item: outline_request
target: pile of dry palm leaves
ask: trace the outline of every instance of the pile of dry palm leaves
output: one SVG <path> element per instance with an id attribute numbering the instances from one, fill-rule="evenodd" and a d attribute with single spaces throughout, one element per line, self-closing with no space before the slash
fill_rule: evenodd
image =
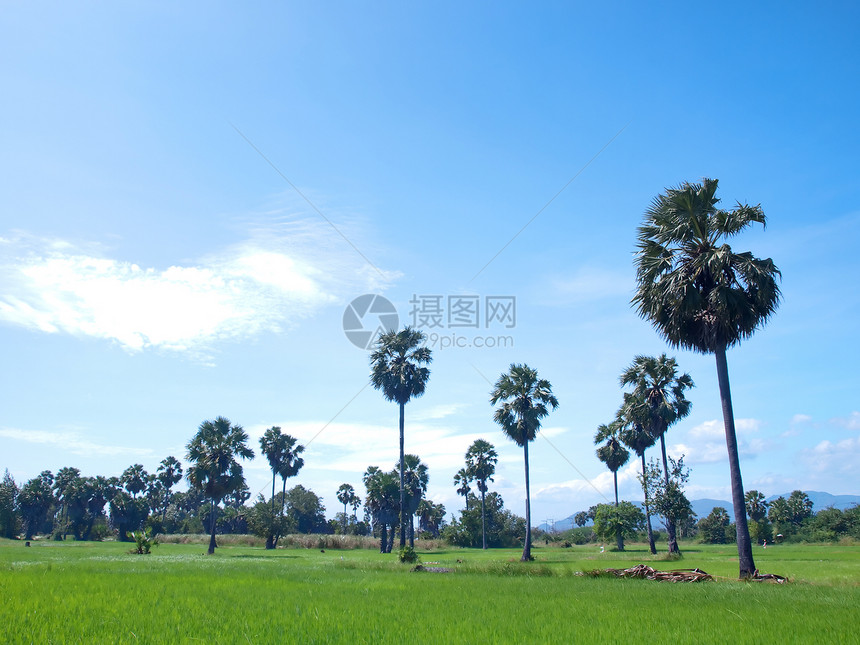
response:
<path id="1" fill-rule="evenodd" d="M 644 564 L 640 564 L 626 569 L 608 569 L 589 571 L 586 575 L 595 576 L 612 575 L 622 578 L 638 578 L 668 582 L 693 582 L 714 581 L 713 576 L 697 568 L 668 571 L 660 571 Z M 785 577 L 774 574 L 760 574 L 757 570 L 750 580 L 760 582 L 769 582 L 781 584 L 787 581 Z"/>
<path id="2" fill-rule="evenodd" d="M 710 581 L 714 578 L 709 574 L 697 568 L 690 570 L 658 571 L 644 564 L 640 564 L 627 569 L 606 569 L 602 571 L 591 572 L 591 575 L 599 575 L 605 572 L 619 577 L 630 578 L 644 578 L 644 579 L 670 582 L 695 582 Z"/>

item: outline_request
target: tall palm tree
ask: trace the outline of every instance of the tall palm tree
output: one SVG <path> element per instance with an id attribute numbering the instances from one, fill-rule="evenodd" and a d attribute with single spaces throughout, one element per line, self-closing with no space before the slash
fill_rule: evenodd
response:
<path id="1" fill-rule="evenodd" d="M 120 477 L 120 481 L 127 491 L 132 495 L 133 499 L 136 499 L 137 494 L 143 492 L 146 488 L 149 476 L 142 464 L 135 464 L 126 468 Z"/>
<path id="2" fill-rule="evenodd" d="M 493 445 L 484 439 L 477 439 L 472 444 L 465 455 L 466 463 L 466 471 L 476 482 L 481 495 L 482 541 L 483 549 L 487 549 L 485 518 L 485 495 L 488 489 L 486 481 L 493 481 L 498 455 Z"/>
<path id="3" fill-rule="evenodd" d="M 647 431 L 654 437 L 659 437 L 661 447 L 664 479 L 667 491 L 669 487 L 669 472 L 665 441 L 665 435 L 669 427 L 689 415 L 692 405 L 685 397 L 684 391 L 695 386 L 689 374 L 678 375 L 677 362 L 664 353 L 658 358 L 647 356 L 636 356 L 633 362 L 620 376 L 621 386 L 633 386 L 633 395 L 647 403 L 648 421 Z M 668 536 L 668 553 L 679 553 L 674 517 L 666 517 L 666 525 Z"/>
<path id="4" fill-rule="evenodd" d="M 409 546 L 414 548 L 414 527 L 413 518 L 426 492 L 429 481 L 428 467 L 423 464 L 418 456 L 413 454 L 407 454 L 404 458 L 405 468 L 402 473 L 398 463 L 396 468 L 404 483 L 406 507 L 405 511 L 409 518 L 408 533 Z"/>
<path id="5" fill-rule="evenodd" d="M 297 439 L 289 434 L 282 435 L 282 447 L 281 460 L 278 470 L 278 474 L 282 480 L 282 491 L 280 515 L 281 524 L 278 526 L 283 526 L 286 498 L 286 483 L 287 479 L 296 476 L 304 464 L 304 460 L 300 455 L 304 452 L 305 447 L 297 443 Z M 276 547 L 280 536 L 280 530 L 275 535 L 274 543 Z"/>
<path id="6" fill-rule="evenodd" d="M 615 498 L 615 507 L 618 508 L 619 502 L 617 480 L 617 471 L 626 464 L 629 459 L 629 452 L 622 444 L 619 435 L 621 428 L 617 420 L 609 424 L 601 424 L 598 428 L 595 437 L 595 445 L 605 441 L 596 451 L 598 457 L 607 467 L 613 473 Z M 616 535 L 617 547 L 619 551 L 624 550 L 623 536 L 619 526 Z"/>
<path id="7" fill-rule="evenodd" d="M 650 552 L 656 554 L 649 504 L 649 497 L 645 451 L 656 443 L 656 438 L 648 431 L 647 426 L 648 417 L 647 404 L 642 400 L 629 393 L 624 393 L 622 405 L 617 414 L 617 422 L 621 430 L 620 438 L 623 443 L 637 454 L 641 460 L 642 474 L 641 480 L 643 488 L 645 513 Z"/>
<path id="8" fill-rule="evenodd" d="M 163 526 L 170 497 L 172 487 L 182 479 L 183 472 L 181 463 L 174 456 L 169 456 L 161 461 L 157 469 L 157 473 L 156 477 L 163 487 L 165 492 L 162 508 L 162 526 Z"/>
<path id="9" fill-rule="evenodd" d="M 758 259 L 749 252 L 735 253 L 725 241 L 756 223 L 766 226 L 766 219 L 761 207 L 741 204 L 729 211 L 718 208 L 717 180 L 704 178 L 701 184 L 685 183 L 656 197 L 645 214 L 644 223 L 639 227 L 636 258 L 637 290 L 632 302 L 641 316 L 651 321 L 666 341 L 672 346 L 715 355 L 729 462 L 739 558 L 739 574 L 741 578 L 753 576 L 755 568 L 744 505 L 744 492 L 740 467 L 726 356 L 726 350 L 747 338 L 766 323 L 778 307 L 781 295 L 777 282 L 782 275 L 771 259 Z"/>
<path id="10" fill-rule="evenodd" d="M 399 406 L 399 464 L 404 461 L 404 428 L 405 406 L 412 398 L 420 397 L 425 391 L 430 372 L 426 365 L 432 361 L 431 350 L 423 345 L 426 336 L 421 332 L 408 326 L 400 331 L 392 331 L 381 333 L 375 344 L 375 348 L 371 355 L 371 383 L 375 389 L 381 390 L 387 400 L 396 402 Z M 400 472 L 400 546 L 404 548 L 406 541 L 405 494 L 403 472 Z"/>
<path id="11" fill-rule="evenodd" d="M 534 440 L 540 428 L 541 420 L 549 414 L 548 406 L 555 410 L 558 406 L 558 400 L 552 393 L 551 383 L 547 380 L 538 378 L 537 371 L 525 365 L 512 364 L 508 373 L 502 374 L 494 386 L 490 399 L 491 405 L 502 404 L 494 411 L 494 419 L 502 428 L 506 435 L 524 449 L 526 504 L 526 534 L 522 562 L 531 560 L 531 534 L 528 443 Z"/>
<path id="12" fill-rule="evenodd" d="M 365 506 L 369 512 L 373 522 L 380 528 L 380 553 L 390 553 L 390 543 L 387 538 L 387 527 L 391 526 L 393 532 L 393 524 L 397 517 L 398 476 L 396 471 L 386 472 L 375 466 L 370 466 L 363 476 L 363 482 L 367 491 Z"/>
<path id="13" fill-rule="evenodd" d="M 190 463 L 186 475 L 190 484 L 209 498 L 212 504 L 211 530 L 208 554 L 213 555 L 216 547 L 215 535 L 217 506 L 224 497 L 241 489 L 244 480 L 242 466 L 235 458 L 252 459 L 255 453 L 247 446 L 248 436 L 240 426 L 232 424 L 228 419 L 220 416 L 213 421 L 204 421 L 199 427 L 198 431 L 187 445 L 187 459 Z"/>
<path id="14" fill-rule="evenodd" d="M 343 518 L 343 533 L 346 534 L 347 516 L 347 505 L 351 505 L 358 499 L 353 486 L 347 483 L 342 483 L 339 488 L 336 495 L 339 502 L 343 504 L 344 509 Z"/>
<path id="15" fill-rule="evenodd" d="M 271 505 L 270 512 L 273 524 L 266 538 L 265 549 L 271 549 L 275 548 L 275 535 L 276 531 L 274 526 L 275 512 L 275 485 L 279 470 L 285 457 L 286 445 L 286 437 L 278 426 L 273 426 L 265 431 L 264 435 L 259 440 L 261 451 L 266 458 L 272 471 L 272 492 L 270 504 Z"/>
<path id="16" fill-rule="evenodd" d="M 471 492 L 471 485 L 472 477 L 466 468 L 461 468 L 455 475 L 453 481 L 454 485 L 457 486 L 456 491 L 458 495 L 464 496 L 466 508 L 467 511 L 469 508 L 469 495 Z"/>

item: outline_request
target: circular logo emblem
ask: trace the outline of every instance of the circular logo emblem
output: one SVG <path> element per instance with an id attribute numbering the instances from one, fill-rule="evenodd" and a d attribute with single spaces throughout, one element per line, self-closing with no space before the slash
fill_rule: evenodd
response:
<path id="1" fill-rule="evenodd" d="M 367 350 L 371 348 L 380 334 L 389 331 L 396 331 L 399 323 L 399 317 L 393 304 L 385 297 L 375 294 L 366 294 L 356 298 L 350 302 L 343 314 L 343 330 L 348 340 L 357 347 Z"/>

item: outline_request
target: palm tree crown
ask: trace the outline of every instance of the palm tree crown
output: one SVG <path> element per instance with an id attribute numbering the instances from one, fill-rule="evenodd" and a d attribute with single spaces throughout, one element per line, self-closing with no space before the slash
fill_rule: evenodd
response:
<path id="1" fill-rule="evenodd" d="M 656 197 L 645 215 L 645 223 L 639 227 L 636 259 L 637 269 L 637 291 L 632 301 L 641 316 L 650 320 L 670 345 L 707 353 L 730 347 L 751 335 L 768 320 L 778 306 L 781 294 L 776 280 L 781 274 L 771 259 L 757 259 L 748 252 L 736 254 L 724 240 L 736 235 L 754 223 L 767 224 L 761 207 L 738 204 L 736 210 L 728 211 L 717 208 L 719 200 L 715 195 L 719 180 L 705 178 L 701 184 L 685 183 Z"/>

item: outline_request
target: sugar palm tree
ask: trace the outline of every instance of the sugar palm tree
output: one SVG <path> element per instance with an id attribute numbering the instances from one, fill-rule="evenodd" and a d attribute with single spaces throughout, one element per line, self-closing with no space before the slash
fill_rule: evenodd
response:
<path id="1" fill-rule="evenodd" d="M 272 471 L 272 493 L 270 502 L 271 508 L 271 516 L 273 520 L 273 524 L 266 538 L 265 549 L 271 549 L 275 548 L 275 535 L 276 531 L 274 526 L 275 510 L 275 488 L 278 471 L 282 468 L 286 450 L 287 450 L 286 441 L 287 436 L 282 433 L 281 428 L 277 426 L 273 426 L 265 431 L 259 441 L 260 443 L 261 451 L 266 458 Z"/>
<path id="2" fill-rule="evenodd" d="M 169 456 L 161 461 L 157 469 L 156 479 L 161 483 L 164 490 L 164 498 L 162 508 L 162 525 L 164 524 L 166 513 L 169 503 L 170 495 L 172 487 L 182 479 L 183 472 L 181 463 L 174 456 Z"/>
<path id="3" fill-rule="evenodd" d="M 621 430 L 620 438 L 623 443 L 637 454 L 641 461 L 642 472 L 641 481 L 643 487 L 645 512 L 650 552 L 656 554 L 649 504 L 648 482 L 646 472 L 645 451 L 656 443 L 656 438 L 648 431 L 647 424 L 648 416 L 647 404 L 642 400 L 629 393 L 624 393 L 624 400 L 617 414 L 617 422 Z"/>
<path id="4" fill-rule="evenodd" d="M 286 483 L 287 479 L 296 476 L 304 464 L 304 460 L 300 455 L 304 452 L 305 447 L 297 443 L 297 439 L 286 433 L 283 437 L 281 460 L 278 470 L 278 474 L 282 480 L 282 491 L 280 515 L 281 525 L 283 525 L 286 499 Z M 281 532 L 277 532 L 274 542 L 276 547 Z"/>
<path id="5" fill-rule="evenodd" d="M 758 259 L 748 252 L 735 253 L 725 241 L 756 223 L 766 225 L 766 219 L 761 207 L 738 203 L 733 211 L 718 208 L 717 180 L 704 178 L 701 184 L 685 183 L 656 197 L 646 212 L 644 222 L 639 228 L 636 259 L 637 290 L 632 301 L 641 316 L 651 321 L 664 339 L 672 346 L 715 355 L 725 430 L 737 534 L 740 578 L 754 575 L 755 568 L 744 505 L 744 492 L 740 467 L 726 356 L 727 349 L 748 338 L 768 321 L 779 305 L 780 291 L 777 282 L 781 274 L 771 259 Z"/>
<path id="6" fill-rule="evenodd" d="M 425 391 L 430 372 L 426 365 L 432 361 L 431 350 L 423 345 L 426 336 L 421 332 L 408 326 L 400 331 L 392 331 L 381 333 L 375 344 L 375 348 L 371 355 L 371 383 L 375 389 L 381 390 L 387 400 L 396 402 L 399 406 L 399 464 L 404 460 L 404 428 L 405 406 L 412 398 L 420 397 Z M 400 472 L 400 546 L 404 548 L 406 541 L 405 494 L 403 472 Z"/>
<path id="7" fill-rule="evenodd" d="M 413 454 L 408 454 L 404 456 L 405 469 L 401 474 L 398 463 L 397 469 L 404 482 L 406 508 L 405 512 L 409 518 L 408 533 L 409 546 L 414 548 L 414 529 L 413 516 L 417 511 L 427 489 L 429 481 L 428 467 L 423 464 L 418 456 Z"/>
<path id="8" fill-rule="evenodd" d="M 247 446 L 248 436 L 240 426 L 232 424 L 228 419 L 219 416 L 213 421 L 204 421 L 199 427 L 198 431 L 187 445 L 187 458 L 190 463 L 186 476 L 191 485 L 211 500 L 212 506 L 211 529 L 208 553 L 213 554 L 215 550 L 216 515 L 218 505 L 224 497 L 241 489 L 244 483 L 243 468 L 236 458 L 252 459 L 255 453 Z"/>
<path id="9" fill-rule="evenodd" d="M 485 511 L 485 495 L 488 489 L 486 481 L 493 481 L 498 455 L 493 445 L 484 439 L 477 439 L 472 444 L 465 455 L 466 463 L 466 471 L 476 482 L 481 495 L 482 542 L 483 550 L 487 548 L 486 540 Z"/>
<path id="10" fill-rule="evenodd" d="M 615 504 L 616 510 L 619 505 L 617 478 L 617 471 L 626 464 L 629 459 L 629 451 L 623 446 L 619 436 L 621 427 L 617 420 L 609 424 L 602 424 L 598 427 L 595 437 L 595 445 L 604 442 L 596 451 L 598 457 L 613 474 L 614 482 Z M 619 551 L 624 550 L 623 536 L 619 526 L 616 535 L 617 547 Z"/>
<path id="11" fill-rule="evenodd" d="M 387 538 L 387 527 L 390 526 L 393 533 L 393 524 L 397 517 L 398 476 L 396 471 L 386 472 L 375 466 L 370 466 L 363 476 L 363 482 L 367 491 L 365 506 L 369 512 L 374 523 L 380 530 L 380 553 L 390 552 L 390 543 Z"/>
<path id="12" fill-rule="evenodd" d="M 632 364 L 621 373 L 620 380 L 622 386 L 633 386 L 633 395 L 647 403 L 648 420 L 647 429 L 650 434 L 660 440 L 665 484 L 668 491 L 669 485 L 669 472 L 665 440 L 665 435 L 669 427 L 689 415 L 692 405 L 684 396 L 684 391 L 695 386 L 689 374 L 678 375 L 677 362 L 664 353 L 660 357 L 636 356 Z M 666 517 L 669 553 L 679 553 L 676 535 L 675 518 Z"/>
<path id="13" fill-rule="evenodd" d="M 358 499 L 353 486 L 347 483 L 343 483 L 339 487 L 336 495 L 339 502 L 343 504 L 344 509 L 343 518 L 343 533 L 346 534 L 347 516 L 347 506 L 355 503 Z"/>
<path id="14" fill-rule="evenodd" d="M 455 475 L 453 481 L 454 485 L 457 486 L 456 491 L 458 495 L 464 496 L 466 508 L 467 511 L 469 508 L 469 495 L 471 492 L 471 485 L 472 478 L 467 469 L 468 468 L 461 468 Z"/>
<path id="15" fill-rule="evenodd" d="M 534 440 L 540 428 L 541 420 L 549 414 L 549 408 L 556 409 L 559 401 L 552 393 L 551 383 L 547 380 L 538 378 L 537 371 L 525 365 L 512 364 L 508 373 L 502 374 L 495 384 L 490 399 L 491 405 L 502 404 L 494 411 L 494 419 L 502 428 L 505 434 L 524 450 L 526 503 L 526 533 L 522 561 L 531 561 L 531 534 L 528 444 Z"/>

